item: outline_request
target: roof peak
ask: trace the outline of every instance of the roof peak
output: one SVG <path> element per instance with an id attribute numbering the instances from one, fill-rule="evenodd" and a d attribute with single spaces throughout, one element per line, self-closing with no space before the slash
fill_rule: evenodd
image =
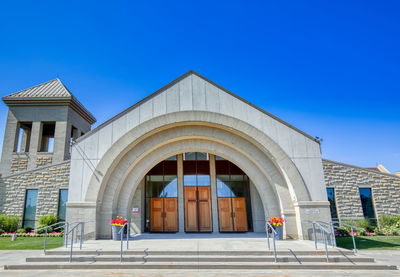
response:
<path id="1" fill-rule="evenodd" d="M 34 86 L 19 91 L 5 96 L 3 99 L 19 98 L 69 98 L 73 97 L 72 93 L 69 91 L 59 78 L 53 79 Z"/>
<path id="2" fill-rule="evenodd" d="M 34 86 L 8 95 L 2 98 L 4 102 L 9 106 L 18 106 L 41 105 L 45 106 L 60 105 L 70 105 L 74 109 L 82 116 L 91 124 L 97 121 L 94 116 L 88 111 L 68 89 L 61 81 L 59 78 L 56 78 L 51 80 Z"/>

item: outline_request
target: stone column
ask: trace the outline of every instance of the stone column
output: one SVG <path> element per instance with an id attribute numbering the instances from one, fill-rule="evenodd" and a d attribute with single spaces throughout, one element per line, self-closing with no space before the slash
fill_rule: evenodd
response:
<path id="1" fill-rule="evenodd" d="M 28 169 L 31 169 L 36 168 L 36 164 L 37 154 L 40 150 L 41 137 L 42 133 L 42 124 L 40 121 L 36 121 L 32 123 L 32 125 L 31 138 L 29 150 L 30 153 L 29 158 L 28 165 Z"/>
<path id="2" fill-rule="evenodd" d="M 67 122 L 65 121 L 58 121 L 56 122 L 55 131 L 54 141 L 53 158 L 53 163 L 61 162 L 61 161 L 65 160 L 66 152 L 67 150 L 68 152 L 69 144 L 69 136 L 67 136 Z"/>
<path id="3" fill-rule="evenodd" d="M 2 157 L 1 166 L 0 168 L 1 174 L 6 175 L 10 173 L 11 165 L 12 158 L 16 139 L 17 133 L 16 135 L 18 125 L 17 121 L 15 117 L 10 110 L 8 113 L 7 121 L 5 129 L 3 144 Z"/>
<path id="4" fill-rule="evenodd" d="M 219 233 L 218 211 L 217 195 L 216 178 L 215 155 L 209 154 L 210 169 L 211 187 L 211 195 L 212 213 L 213 233 Z"/>
<path id="5" fill-rule="evenodd" d="M 183 177 L 183 154 L 178 154 L 177 157 L 177 163 L 178 193 L 178 216 L 179 232 L 182 233 L 185 231 L 184 210 L 184 198 Z"/>

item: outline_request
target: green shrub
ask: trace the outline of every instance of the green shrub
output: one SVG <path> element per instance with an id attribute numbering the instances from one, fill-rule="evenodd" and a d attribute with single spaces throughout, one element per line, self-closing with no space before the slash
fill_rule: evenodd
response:
<path id="1" fill-rule="evenodd" d="M 20 228 L 16 230 L 16 233 L 24 233 L 27 231 L 23 228 Z"/>
<path id="2" fill-rule="evenodd" d="M 381 232 L 386 235 L 400 235 L 400 216 L 399 214 L 397 215 L 386 215 L 380 216 L 379 220 Z"/>
<path id="3" fill-rule="evenodd" d="M 54 214 L 50 214 L 43 216 L 39 217 L 38 222 L 40 226 L 48 226 L 57 223 L 58 220 L 56 215 Z"/>
<path id="4" fill-rule="evenodd" d="M 4 233 L 5 231 L 2 229 L 0 229 L 0 235 Z"/>
<path id="5" fill-rule="evenodd" d="M 400 228 L 400 214 L 396 215 L 384 215 L 380 216 L 379 220 L 380 226 L 381 228 L 390 227 Z"/>
<path id="6" fill-rule="evenodd" d="M 18 228 L 20 224 L 20 217 L 16 216 L 6 215 L 0 215 L 0 229 L 4 230 L 4 232 L 15 232 Z"/>
<path id="7" fill-rule="evenodd" d="M 370 220 L 365 218 L 361 219 L 345 220 L 342 221 L 342 222 L 349 225 L 364 229 L 365 231 L 358 230 L 354 230 L 354 231 L 359 233 L 370 232 L 374 232 L 376 229 L 376 227 L 372 225 Z M 351 232 L 351 228 L 347 226 L 342 226 L 346 231 Z"/>
<path id="8" fill-rule="evenodd" d="M 47 233 L 49 233 L 53 231 L 52 227 L 43 228 L 47 226 L 49 225 L 39 225 L 36 229 L 36 230 L 39 229 L 44 228 L 42 230 L 38 230 L 37 233 L 40 234 L 44 234 L 46 231 L 47 228 Z"/>

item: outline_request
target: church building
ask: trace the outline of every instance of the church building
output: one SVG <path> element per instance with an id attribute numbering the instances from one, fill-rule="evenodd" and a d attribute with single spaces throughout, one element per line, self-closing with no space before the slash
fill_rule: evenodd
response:
<path id="1" fill-rule="evenodd" d="M 283 217 L 285 221 L 283 233 L 284 238 L 309 239 L 310 220 L 331 221 L 364 218 L 376 221 L 382 214 L 400 214 L 400 176 L 390 173 L 382 167 L 364 168 L 323 159 L 320 141 L 195 72 L 190 71 L 112 118 L 91 129 L 96 119 L 58 79 L 2 97 L 9 109 L 4 138 L 0 169 L 0 214 L 20 215 L 22 227 L 34 227 L 39 216 L 56 213 L 60 220 L 88 222 L 84 233 L 91 238 L 111 238 L 110 220 L 118 216 L 129 219 L 132 233 L 156 232 L 183 233 L 265 232 L 266 219 L 273 216 Z"/>

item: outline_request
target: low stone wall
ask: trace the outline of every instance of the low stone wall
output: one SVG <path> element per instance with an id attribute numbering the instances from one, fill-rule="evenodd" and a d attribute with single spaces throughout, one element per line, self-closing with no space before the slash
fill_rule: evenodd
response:
<path id="1" fill-rule="evenodd" d="M 354 218 L 363 218 L 363 214 L 359 190 L 360 187 L 365 188 L 371 188 L 376 217 L 385 214 L 400 214 L 400 177 L 390 174 L 382 173 L 378 171 L 358 167 L 327 160 L 323 160 L 323 164 L 326 186 L 335 189 L 335 193 L 336 203 L 339 219 Z"/>
<path id="2" fill-rule="evenodd" d="M 68 161 L 56 165 L 48 166 L 15 174 L 0 178 L 0 213 L 12 215 L 23 216 L 26 189 L 38 189 L 38 193 L 36 214 L 36 218 L 50 213 L 57 214 L 58 210 L 59 189 L 68 189 L 69 181 L 70 162 Z"/>

